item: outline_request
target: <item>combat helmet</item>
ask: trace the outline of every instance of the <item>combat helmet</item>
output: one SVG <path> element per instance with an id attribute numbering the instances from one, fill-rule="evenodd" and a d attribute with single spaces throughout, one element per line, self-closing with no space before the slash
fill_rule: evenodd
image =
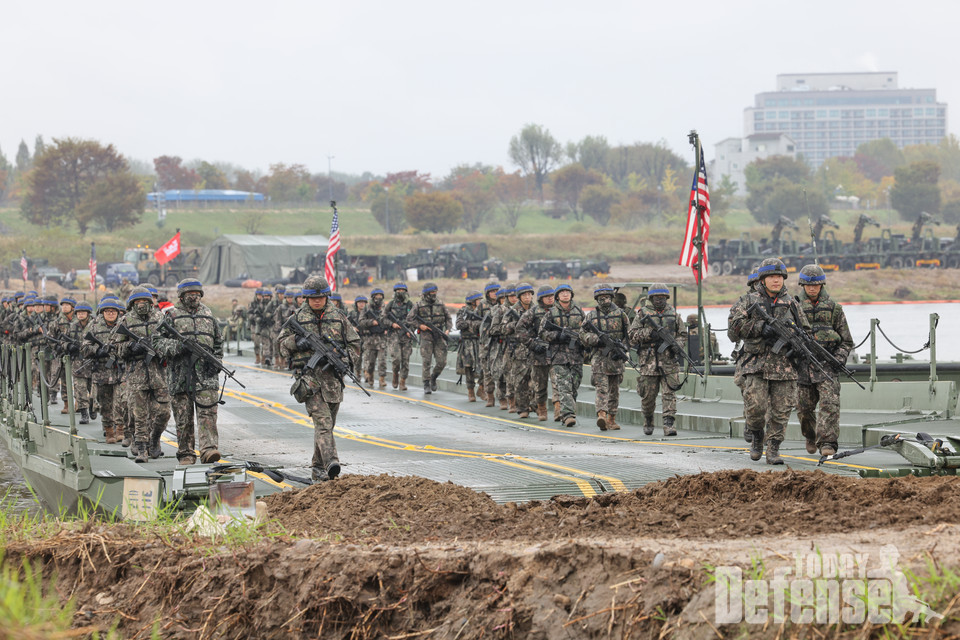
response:
<path id="1" fill-rule="evenodd" d="M 604 284 L 600 284 L 595 287 L 593 294 L 593 298 L 596 300 L 601 296 L 606 295 L 613 296 L 615 292 L 614 292 L 613 288 L 608 285 Z"/>
<path id="2" fill-rule="evenodd" d="M 824 285 L 826 281 L 826 277 L 824 271 L 819 265 L 813 264 L 808 264 L 802 268 L 798 277 L 800 285 Z"/>
<path id="3" fill-rule="evenodd" d="M 515 295 L 519 297 L 523 293 L 528 292 L 533 293 L 534 291 L 533 287 L 530 283 L 522 282 L 516 286 L 515 291 Z"/>
<path id="4" fill-rule="evenodd" d="M 75 312 L 85 311 L 89 313 L 93 312 L 91 305 L 85 301 L 78 303 L 75 308 Z"/>
<path id="5" fill-rule="evenodd" d="M 400 281 L 402 282 L 398 282 L 393 285 L 393 290 L 396 291 L 403 290 L 407 292 L 408 288 L 405 282 Z"/>
<path id="6" fill-rule="evenodd" d="M 365 296 L 361 294 L 356 296 L 354 302 L 355 304 L 361 302 L 368 302 L 368 298 Z"/>
<path id="7" fill-rule="evenodd" d="M 697 313 L 692 313 L 687 316 L 686 321 L 689 327 L 697 327 L 699 324 L 699 317 Z"/>
<path id="8" fill-rule="evenodd" d="M 785 264 L 778 258 L 765 258 L 761 263 L 757 271 L 760 280 L 772 275 L 780 275 L 785 279 L 789 276 Z"/>
<path id="9" fill-rule="evenodd" d="M 480 299 L 483 295 L 478 291 L 474 290 L 469 292 L 465 297 L 465 301 L 469 303 Z"/>
<path id="10" fill-rule="evenodd" d="M 200 281 L 194 278 L 187 278 L 180 281 L 177 286 L 177 293 L 178 297 L 182 297 L 186 293 L 193 291 L 199 292 L 202 298 L 204 292 Z"/>
<path id="11" fill-rule="evenodd" d="M 541 285 L 537 291 L 536 297 L 538 301 L 547 296 L 554 294 L 554 289 L 547 285 Z"/>
<path id="12" fill-rule="evenodd" d="M 309 276 L 303 284 L 302 293 L 302 297 L 307 298 L 313 298 L 328 297 L 330 294 L 330 287 L 326 279 L 320 276 Z"/>
<path id="13" fill-rule="evenodd" d="M 568 284 L 564 283 L 557 286 L 554 292 L 557 296 L 561 291 L 565 290 L 571 292 L 571 300 L 573 300 L 575 293 L 572 287 Z"/>
<path id="14" fill-rule="evenodd" d="M 76 303 L 75 299 L 68 297 L 64 296 L 66 297 L 61 298 L 60 303 L 61 305 L 65 304 L 69 304 L 75 308 L 77 303 Z"/>
<path id="15" fill-rule="evenodd" d="M 421 292 L 423 294 L 427 294 L 433 292 L 437 292 L 438 288 L 436 284 L 432 282 L 428 282 L 423 285 Z"/>
<path id="16" fill-rule="evenodd" d="M 123 308 L 119 302 L 115 297 L 108 297 L 101 299 L 99 304 L 97 312 L 100 313 L 107 309 L 111 309 L 115 310 L 119 312 L 123 311 Z"/>
<path id="17" fill-rule="evenodd" d="M 647 292 L 647 296 L 650 297 L 661 295 L 669 298 L 670 292 L 668 288 L 665 284 L 661 283 L 655 283 L 650 286 Z"/>
<path id="18" fill-rule="evenodd" d="M 373 288 L 375 289 L 372 289 L 370 294 L 371 298 L 376 295 L 380 295 L 382 297 L 384 296 L 384 292 L 382 289 L 378 288 Z"/>
<path id="19" fill-rule="evenodd" d="M 504 286 L 497 290 L 497 299 L 505 298 L 509 295 L 515 295 L 515 287 L 509 284 Z"/>
<path id="20" fill-rule="evenodd" d="M 491 291 L 497 291 L 501 288 L 499 284 L 495 282 L 488 282 L 484 287 L 484 294 L 485 294 Z"/>
<path id="21" fill-rule="evenodd" d="M 753 265 L 752 270 L 747 279 L 747 284 L 749 288 L 759 280 L 759 275 L 758 270 L 760 265 L 757 263 Z"/>
<path id="22" fill-rule="evenodd" d="M 137 286 L 132 291 L 127 301 L 127 309 L 131 309 L 137 300 L 148 300 L 152 306 L 154 301 L 152 296 L 145 286 Z"/>

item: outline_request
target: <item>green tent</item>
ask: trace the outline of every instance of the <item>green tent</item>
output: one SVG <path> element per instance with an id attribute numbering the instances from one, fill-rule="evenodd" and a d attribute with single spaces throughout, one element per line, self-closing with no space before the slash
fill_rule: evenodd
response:
<path id="1" fill-rule="evenodd" d="M 246 235 L 222 235 L 206 247 L 199 271 L 199 279 L 206 284 L 219 284 L 242 275 L 259 280 L 268 280 L 284 277 L 295 267 L 302 264 L 303 258 L 316 253 L 326 253 L 328 238 L 318 235 L 300 236 Z"/>

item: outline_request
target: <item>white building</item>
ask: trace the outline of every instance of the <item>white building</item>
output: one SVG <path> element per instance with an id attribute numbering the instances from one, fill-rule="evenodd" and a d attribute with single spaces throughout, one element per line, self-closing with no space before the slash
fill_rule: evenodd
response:
<path id="1" fill-rule="evenodd" d="M 779 155 L 796 158 L 796 144 L 789 135 L 782 133 L 755 133 L 744 138 L 727 138 L 715 144 L 715 157 L 710 175 L 716 177 L 716 185 L 722 176 L 727 175 L 736 186 L 736 195 L 746 195 L 745 167 L 755 160 Z"/>

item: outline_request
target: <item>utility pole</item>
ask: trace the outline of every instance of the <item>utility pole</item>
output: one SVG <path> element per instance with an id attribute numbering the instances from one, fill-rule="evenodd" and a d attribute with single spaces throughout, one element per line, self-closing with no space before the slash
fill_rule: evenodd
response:
<path id="1" fill-rule="evenodd" d="M 328 163 L 328 178 L 329 196 L 329 200 L 333 201 L 332 182 L 332 170 L 331 172 L 332 160 L 336 157 L 332 155 L 327 155 Z"/>

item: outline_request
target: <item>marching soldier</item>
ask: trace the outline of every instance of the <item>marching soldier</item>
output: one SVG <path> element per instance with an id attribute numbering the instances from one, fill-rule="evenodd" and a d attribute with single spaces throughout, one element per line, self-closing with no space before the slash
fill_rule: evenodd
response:
<path id="1" fill-rule="evenodd" d="M 699 316 L 695 312 L 687 316 L 686 321 L 688 332 L 688 345 L 690 345 L 690 349 L 688 353 L 694 361 L 701 361 L 705 360 L 699 352 L 700 339 L 699 338 Z M 709 338 L 709 355 L 712 361 L 716 361 L 720 356 L 718 342 L 715 332 L 711 331 Z"/>
<path id="2" fill-rule="evenodd" d="M 743 363 L 746 359 L 743 353 L 741 342 L 736 342 L 731 357 L 735 364 L 733 380 L 734 384 L 742 390 L 743 376 Z M 756 263 L 753 268 L 747 279 L 747 292 L 738 299 L 734 306 L 743 305 L 747 299 L 747 295 L 754 290 L 759 281 L 759 277 L 757 271 L 760 263 Z M 745 427 L 743 436 L 746 442 L 752 442 L 753 432 Z"/>
<path id="3" fill-rule="evenodd" d="M 764 319 L 758 308 L 762 305 L 774 319 L 784 319 L 788 322 L 797 322 L 802 330 L 809 330 L 809 324 L 797 301 L 788 294 L 785 284 L 787 273 L 785 265 L 778 258 L 767 258 L 761 262 L 758 271 L 760 291 L 752 292 L 732 307 L 728 321 L 728 336 L 732 342 L 743 341 L 742 390 L 746 428 L 752 431 L 751 460 L 758 461 L 763 453 L 764 437 L 766 437 L 766 463 L 773 465 L 784 464 L 779 452 L 788 419 L 797 402 L 797 368 L 784 352 L 773 352 L 767 339 L 777 335 Z"/>
<path id="4" fill-rule="evenodd" d="M 375 370 L 379 375 L 379 389 L 386 388 L 386 327 L 383 317 L 383 307 L 384 293 L 382 289 L 376 288 L 371 291 L 371 302 L 359 319 L 359 324 L 364 333 L 362 350 L 365 358 L 365 378 L 367 383 L 373 385 Z"/>
<path id="5" fill-rule="evenodd" d="M 313 458 L 311 463 L 313 480 L 317 482 L 337 478 L 341 469 L 333 433 L 339 408 L 343 398 L 344 381 L 336 375 L 332 367 L 316 366 L 310 370 L 306 366 L 314 353 L 308 340 L 298 336 L 294 330 L 288 326 L 280 333 L 280 352 L 290 359 L 297 379 L 290 392 L 298 402 L 302 402 L 312 419 L 315 429 Z M 359 358 L 360 338 L 353 326 L 329 299 L 330 287 L 324 278 L 310 275 L 304 283 L 302 293 L 305 300 L 296 313 L 295 319 L 308 332 L 319 336 L 349 354 L 352 359 Z"/>
<path id="6" fill-rule="evenodd" d="M 262 289 L 257 289 L 253 300 L 249 303 L 247 311 L 248 327 L 254 345 L 255 361 L 258 365 L 262 363 L 261 343 L 259 329 L 259 318 L 260 308 L 263 303 L 264 294 Z"/>
<path id="7" fill-rule="evenodd" d="M 74 308 L 74 319 L 67 328 L 66 336 L 74 346 L 70 352 L 72 359 L 72 377 L 74 385 L 75 408 L 80 414 L 79 424 L 88 424 L 92 413 L 94 418 L 96 417 L 93 407 L 92 396 L 94 390 L 90 362 L 80 357 L 84 337 L 92 322 L 91 318 L 92 308 L 87 302 L 81 302 Z"/>
<path id="8" fill-rule="evenodd" d="M 516 413 L 516 399 L 510 383 L 507 353 L 510 346 L 503 332 L 502 319 L 517 301 L 515 285 L 509 284 L 499 290 L 497 296 L 500 304 L 492 310 L 488 333 L 492 340 L 491 349 L 491 357 L 492 361 L 491 370 L 493 377 L 498 380 L 498 385 L 501 390 L 499 397 L 501 410 L 506 410 L 510 413 Z"/>
<path id="9" fill-rule="evenodd" d="M 840 397 L 839 373 L 825 366 L 826 374 L 804 363 L 800 363 L 797 412 L 806 442 L 806 451 L 811 454 L 819 453 L 824 456 L 834 455 L 838 449 Z M 826 277 L 822 268 L 814 264 L 803 266 L 799 275 L 799 280 L 804 292 L 800 298 L 800 306 L 812 328 L 813 338 L 842 363 L 845 362 L 854 345 L 842 306 L 831 298 L 825 289 Z"/>
<path id="10" fill-rule="evenodd" d="M 273 315 L 276 305 L 273 299 L 273 292 L 269 289 L 264 289 L 262 293 L 262 299 L 257 311 L 257 326 L 259 333 L 261 360 L 261 364 L 266 367 L 271 367 L 274 357 L 274 343 L 272 337 L 272 323 Z"/>
<path id="11" fill-rule="evenodd" d="M 516 330 L 517 339 L 523 344 L 530 353 L 529 360 L 531 366 L 530 391 L 539 421 L 547 421 L 547 406 L 548 384 L 550 377 L 550 355 L 547 343 L 539 338 L 539 328 L 545 315 L 554 304 L 554 289 L 549 286 L 541 286 L 537 292 L 537 305 L 525 311 L 517 323 Z"/>
<path id="12" fill-rule="evenodd" d="M 531 411 L 535 411 L 530 391 L 530 380 L 531 368 L 529 360 L 530 353 L 526 346 L 519 340 L 516 331 L 517 324 L 521 316 L 527 311 L 532 309 L 534 293 L 532 285 L 525 283 L 519 283 L 515 290 L 517 301 L 501 318 L 500 331 L 507 346 L 506 355 L 505 374 L 508 378 L 507 388 L 513 391 L 514 403 L 514 408 L 521 419 L 528 417 Z"/>
<path id="13" fill-rule="evenodd" d="M 409 373 L 409 361 L 412 351 L 413 335 L 400 325 L 407 318 L 413 307 L 413 302 L 409 299 L 407 285 L 402 282 L 397 282 L 393 288 L 393 298 L 384 306 L 384 318 L 389 327 L 388 336 L 388 351 L 392 366 L 392 386 L 401 390 L 407 390 L 406 379 Z"/>
<path id="14" fill-rule="evenodd" d="M 447 350 L 447 337 L 452 324 L 451 319 L 443 303 L 437 298 L 437 285 L 429 281 L 423 286 L 421 298 L 413 307 L 407 317 L 407 324 L 419 328 L 421 342 L 420 347 L 422 362 L 422 373 L 424 384 L 424 393 L 429 394 L 438 389 L 437 378 L 446 366 Z"/>
<path id="15" fill-rule="evenodd" d="M 92 322 L 89 331 L 85 331 L 81 351 L 83 357 L 92 361 L 88 368 L 91 381 L 96 387 L 98 404 L 100 408 L 101 423 L 108 444 L 116 443 L 123 435 L 123 428 L 116 411 L 119 400 L 117 396 L 120 376 L 113 336 L 122 306 L 114 299 L 105 299 L 100 302 L 96 319 Z"/>
<path id="16" fill-rule="evenodd" d="M 647 294 L 647 298 L 630 327 L 629 333 L 631 344 L 637 345 L 640 371 L 637 381 L 644 420 L 643 433 L 652 436 L 654 429 L 653 418 L 657 395 L 662 391 L 663 432 L 665 436 L 676 436 L 675 422 L 676 408 L 676 390 L 680 388 L 678 354 L 673 353 L 672 348 L 659 353 L 661 342 L 655 330 L 665 327 L 681 345 L 686 336 L 686 329 L 675 308 L 668 303 L 669 291 L 665 285 L 657 283 L 651 286 Z"/>
<path id="17" fill-rule="evenodd" d="M 555 303 L 544 316 L 540 329 L 540 337 L 551 345 L 553 352 L 551 363 L 552 372 L 559 397 L 560 417 L 564 427 L 571 428 L 576 426 L 576 397 L 582 379 L 583 363 L 583 353 L 579 337 L 579 332 L 584 319 L 584 312 L 573 302 L 574 292 L 569 284 L 560 284 L 555 291 Z"/>
<path id="18" fill-rule="evenodd" d="M 479 331 L 479 344 L 483 382 L 486 407 L 494 407 L 496 400 L 496 390 L 499 383 L 500 389 L 500 398 L 505 408 L 505 383 L 492 372 L 495 367 L 496 350 L 499 344 L 495 336 L 491 336 L 489 332 L 494 312 L 500 304 L 502 299 L 499 293 L 501 289 L 497 283 L 488 283 L 484 289 L 484 299 L 481 314 L 483 318 Z"/>
<path id="19" fill-rule="evenodd" d="M 355 297 L 353 308 L 347 313 L 347 317 L 350 322 L 358 332 L 361 338 L 361 350 L 360 355 L 354 363 L 354 374 L 359 378 L 363 378 L 363 348 L 362 344 L 364 336 L 359 324 L 361 318 L 364 314 L 368 301 L 367 297 L 361 294 Z"/>
<path id="20" fill-rule="evenodd" d="M 604 347 L 601 341 L 600 333 L 619 343 L 627 354 L 629 319 L 625 311 L 614 304 L 614 290 L 606 285 L 598 285 L 593 292 L 598 307 L 588 313 L 580 330 L 580 341 L 592 349 L 591 362 L 591 382 L 596 390 L 597 426 L 602 430 L 620 430 L 615 420 L 619 405 L 619 388 L 623 378 L 625 357 L 618 351 Z"/>
<path id="21" fill-rule="evenodd" d="M 481 296 L 480 291 L 470 291 L 465 298 L 465 304 L 458 312 L 456 319 L 456 327 L 460 332 L 460 338 L 456 368 L 456 374 L 466 376 L 468 402 L 476 402 L 475 386 L 476 380 L 476 372 L 479 367 L 479 327 L 482 319 L 478 313 L 478 306 Z"/>
<path id="22" fill-rule="evenodd" d="M 74 318 L 75 300 L 68 297 L 63 297 L 60 302 L 60 312 L 53 317 L 47 325 L 47 335 L 56 341 L 62 341 L 68 337 L 70 325 Z M 68 414 L 66 376 L 62 358 L 66 351 L 61 345 L 53 349 L 53 345 L 48 343 L 47 349 L 57 351 L 56 356 L 51 361 L 51 369 L 49 375 L 51 381 L 51 396 L 55 396 L 58 390 L 63 400 L 63 406 L 60 414 Z"/>

